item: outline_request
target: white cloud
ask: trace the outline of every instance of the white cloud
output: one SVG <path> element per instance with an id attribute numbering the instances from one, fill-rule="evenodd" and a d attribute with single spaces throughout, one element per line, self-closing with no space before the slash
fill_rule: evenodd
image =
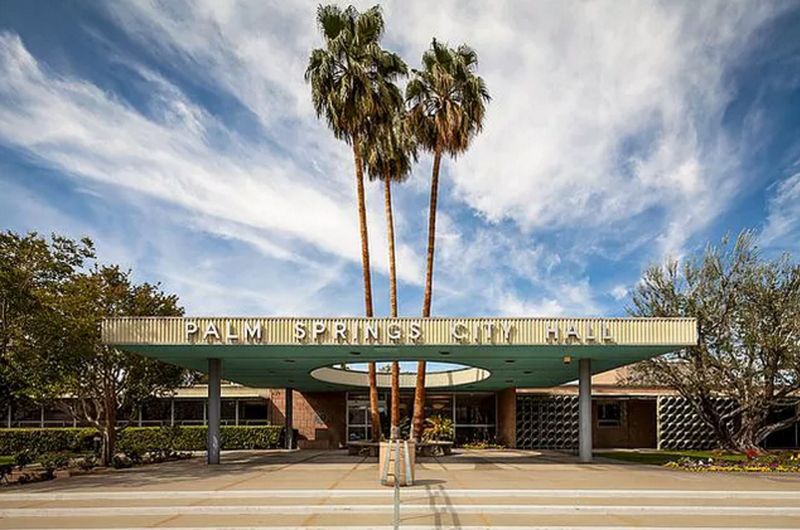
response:
<path id="1" fill-rule="evenodd" d="M 681 255 L 688 239 L 701 232 L 728 206 L 743 186 L 737 150 L 728 143 L 721 116 L 731 97 L 725 74 L 752 42 L 755 31 L 781 7 L 774 3 L 654 3 L 636 2 L 548 3 L 498 2 L 491 4 L 450 0 L 439 2 L 387 2 L 387 45 L 399 50 L 413 67 L 433 35 L 454 44 L 466 41 L 479 52 L 480 68 L 493 96 L 484 131 L 464 157 L 444 163 L 434 306 L 452 311 L 513 314 L 596 314 L 604 309 L 591 293 L 594 280 L 584 268 L 586 258 L 649 260 Z M 275 261 L 302 265 L 331 285 L 330 271 L 359 268 L 351 154 L 314 115 L 303 73 L 310 49 L 321 44 L 314 22 L 314 2 L 139 1 L 102 4 L 110 19 L 166 66 L 157 73 L 120 52 L 118 61 L 137 72 L 152 93 L 141 109 L 85 80 L 61 76 L 39 63 L 13 34 L 0 37 L 0 141 L 24 149 L 50 165 L 77 176 L 134 190 L 174 206 L 175 214 L 195 230 L 244 242 Z M 395 193 L 400 277 L 415 289 L 421 284 L 430 161 L 424 156 L 411 181 Z M 216 95 L 234 100 L 261 130 L 244 134 L 230 118 L 187 96 L 167 75 L 175 70 Z M 379 186 L 367 187 L 374 275 L 386 271 L 385 233 Z M 785 232 L 797 214 L 791 205 L 798 185 L 787 182 L 776 193 L 764 238 Z M 217 277 L 209 273 L 188 289 L 200 300 L 215 293 L 203 291 Z M 607 293 L 619 300 L 621 285 Z M 291 287 L 290 272 L 281 277 Z"/>
<path id="2" fill-rule="evenodd" d="M 626 224 L 638 214 L 657 211 L 656 221 L 635 229 L 658 243 L 658 254 L 677 254 L 686 239 L 703 230 L 728 204 L 738 189 L 737 154 L 728 147 L 721 123 L 723 111 L 731 96 L 723 79 L 727 67 L 733 65 L 755 31 L 778 7 L 773 4 L 703 2 L 699 3 L 605 2 L 579 3 L 496 3 L 490 8 L 469 3 L 442 2 L 391 6 L 389 28 L 403 28 L 391 35 L 418 53 L 434 35 L 455 44 L 466 41 L 478 51 L 481 71 L 493 95 L 484 131 L 464 157 L 450 166 L 458 196 L 492 221 L 511 219 L 524 230 L 581 230 L 586 237 L 606 237 L 627 230 Z"/>
<path id="3" fill-rule="evenodd" d="M 800 249 L 800 199 L 800 171 L 782 180 L 774 187 L 773 194 L 768 203 L 768 211 L 765 225 L 760 234 L 760 239 L 763 244 L 770 246 L 782 246 L 787 249 L 794 250 Z"/>
<path id="4" fill-rule="evenodd" d="M 615 300 L 620 301 L 624 299 L 628 296 L 629 290 L 627 286 L 623 285 L 616 285 L 611 289 L 609 293 Z"/>
<path id="5" fill-rule="evenodd" d="M 189 213 L 189 221 L 212 233 L 249 242 L 264 253 L 280 259 L 300 261 L 309 259 L 304 244 L 355 263 L 359 257 L 352 179 L 326 181 L 289 159 L 244 141 L 188 99 L 177 88 L 152 72 L 140 70 L 152 85 L 157 112 L 149 118 L 88 82 L 57 76 L 43 68 L 15 35 L 0 33 L 0 95 L 7 104 L 0 106 L 0 140 L 27 150 L 47 163 L 71 174 L 128 188 L 174 205 Z M 373 223 L 373 255 L 376 268 L 386 263 L 385 236 L 380 224 Z M 414 253 L 401 243 L 400 253 L 405 259 L 399 274 L 408 281 L 418 281 Z M 213 148 L 208 137 L 210 131 L 225 135 L 227 148 Z M 352 171 L 344 165 L 334 173 L 343 177 Z M 371 215 L 383 217 L 382 210 L 373 207 Z M 371 204 L 382 204 L 377 196 Z"/>

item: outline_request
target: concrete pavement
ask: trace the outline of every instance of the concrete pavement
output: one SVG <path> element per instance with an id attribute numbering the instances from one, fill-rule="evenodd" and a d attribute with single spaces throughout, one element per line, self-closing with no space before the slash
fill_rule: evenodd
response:
<path id="1" fill-rule="evenodd" d="M 551 528 L 555 529 L 650 528 L 800 528 L 800 475 L 698 474 L 639 465 L 604 462 L 588 465 L 578 464 L 574 458 L 557 453 L 509 450 L 484 452 L 464 451 L 441 459 L 423 459 L 419 465 L 416 485 L 401 492 L 401 528 Z M 22 487 L 0 490 L 0 528 L 237 528 L 388 528 L 392 521 L 392 489 L 377 485 L 377 463 L 337 451 L 224 453 L 222 466 L 206 466 L 201 459 L 64 479 Z"/>

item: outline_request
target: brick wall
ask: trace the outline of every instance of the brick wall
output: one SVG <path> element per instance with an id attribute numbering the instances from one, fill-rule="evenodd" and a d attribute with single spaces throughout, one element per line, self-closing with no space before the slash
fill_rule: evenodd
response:
<path id="1" fill-rule="evenodd" d="M 293 425 L 298 433 L 298 448 L 317 448 L 322 449 L 337 448 L 346 442 L 346 392 L 304 392 L 294 391 L 293 398 Z M 269 421 L 274 424 L 283 424 L 285 420 L 285 390 L 270 390 L 270 400 Z"/>

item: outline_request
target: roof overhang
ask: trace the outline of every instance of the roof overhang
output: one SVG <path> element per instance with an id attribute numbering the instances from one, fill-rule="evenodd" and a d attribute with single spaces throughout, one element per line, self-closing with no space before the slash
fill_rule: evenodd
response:
<path id="1" fill-rule="evenodd" d="M 531 387 L 554 386 L 576 379 L 579 358 L 592 359 L 592 372 L 597 373 L 696 344 L 697 328 L 695 319 L 687 318 L 371 318 L 151 317 L 123 317 L 103 320 L 102 340 L 106 344 L 196 370 L 207 371 L 207 359 L 222 358 L 223 378 L 248 386 L 274 388 L 289 386 L 302 390 L 319 391 L 361 387 L 364 381 L 347 374 L 319 378 L 320 370 L 335 364 L 401 360 L 460 363 L 478 369 L 445 377 L 438 386 L 467 391 L 494 390 L 509 387 Z M 379 384 L 388 387 L 388 378 L 382 375 Z"/>

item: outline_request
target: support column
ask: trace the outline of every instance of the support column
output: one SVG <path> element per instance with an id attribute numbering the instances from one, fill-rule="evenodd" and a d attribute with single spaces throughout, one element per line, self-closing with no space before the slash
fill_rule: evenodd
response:
<path id="1" fill-rule="evenodd" d="M 220 428 L 221 406 L 221 379 L 222 363 L 221 359 L 208 359 L 208 390 L 207 413 L 208 430 L 207 439 L 207 464 L 220 464 Z"/>
<path id="2" fill-rule="evenodd" d="M 285 388 L 285 405 L 284 409 L 285 425 L 285 435 L 286 449 L 293 449 L 294 445 L 293 418 L 293 388 Z"/>
<path id="3" fill-rule="evenodd" d="M 591 384 L 591 363 L 590 359 L 582 359 L 579 360 L 579 461 L 585 463 L 590 463 L 592 460 L 592 407 Z"/>

